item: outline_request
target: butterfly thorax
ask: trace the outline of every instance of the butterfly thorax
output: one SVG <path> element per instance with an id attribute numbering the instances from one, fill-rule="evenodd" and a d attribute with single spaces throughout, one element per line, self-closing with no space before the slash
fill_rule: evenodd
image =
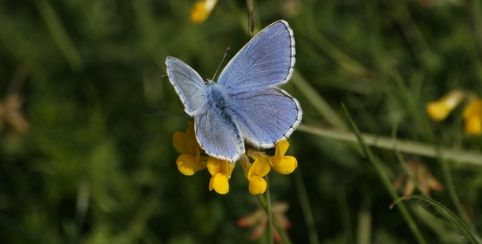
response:
<path id="1" fill-rule="evenodd" d="M 225 92 L 223 87 L 221 85 L 214 83 L 209 83 L 207 86 L 207 105 L 216 108 L 219 112 L 223 113 L 227 113 L 227 101 L 228 101 L 226 92 Z"/>

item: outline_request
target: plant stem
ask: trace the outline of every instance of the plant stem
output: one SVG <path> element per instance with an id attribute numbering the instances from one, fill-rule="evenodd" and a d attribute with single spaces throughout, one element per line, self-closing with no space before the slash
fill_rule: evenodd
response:
<path id="1" fill-rule="evenodd" d="M 456 191 L 455 188 L 451 174 L 450 167 L 447 161 L 442 159 L 441 158 L 443 176 L 445 181 L 450 198 L 457 211 L 463 220 L 467 223 L 469 227 L 472 227 L 471 221 L 464 209 Z"/>
<path id="2" fill-rule="evenodd" d="M 272 218 L 272 223 L 274 227 L 278 232 L 279 233 L 281 238 L 281 242 L 285 244 L 291 244 L 291 242 L 286 233 L 285 230 L 280 227 L 278 222 L 276 218 Z M 265 196 L 263 195 L 258 195 L 257 197 L 263 209 L 265 210 L 266 214 L 268 214 L 268 202 Z"/>
<path id="3" fill-rule="evenodd" d="M 364 133 L 359 134 L 366 145 L 389 150 L 397 150 L 401 152 L 411 154 L 435 158 L 440 158 L 444 160 L 450 160 L 462 163 L 465 163 L 478 166 L 482 166 L 482 154 L 464 150 L 451 148 L 446 148 L 442 147 L 438 149 L 431 144 L 407 140 L 401 140 L 388 137 Z M 299 125 L 297 129 L 300 131 L 316 135 L 321 137 L 355 143 L 357 142 L 357 138 L 353 133 L 318 127 L 305 125 Z"/>
<path id="4" fill-rule="evenodd" d="M 72 70 L 76 71 L 82 68 L 83 64 L 81 57 L 77 49 L 73 43 L 65 28 L 62 24 L 62 22 L 52 6 L 47 0 L 37 1 L 37 7 L 52 37 L 54 42 L 58 45 L 67 62 Z"/>
<path id="5" fill-rule="evenodd" d="M 267 203 L 267 211 L 269 223 L 269 233 L 268 231 L 269 236 L 269 240 L 271 244 L 275 243 L 274 242 L 273 236 L 274 230 L 273 225 L 274 227 L 273 220 L 272 208 L 270 190 L 268 176 L 265 176 L 265 179 L 268 185 L 266 193 Z"/>
<path id="6" fill-rule="evenodd" d="M 302 211 L 306 225 L 308 229 L 309 238 L 311 244 L 315 244 L 320 243 L 317 234 L 315 226 L 315 222 L 313 216 L 313 215 L 306 190 L 305 184 L 304 184 L 302 176 L 302 173 L 300 168 L 298 168 L 294 174 L 295 182 Z"/>
<path id="7" fill-rule="evenodd" d="M 315 109 L 328 121 L 330 125 L 340 130 L 346 130 L 349 128 L 346 124 L 330 106 L 324 99 L 321 95 L 317 93 L 314 87 L 310 85 L 302 75 L 296 70 L 293 73 L 292 81 L 295 86 L 303 93 L 307 100 L 311 102 Z"/>
<path id="8" fill-rule="evenodd" d="M 362 148 L 365 155 L 369 160 L 372 164 L 381 180 L 384 186 L 393 200 L 396 201 L 399 197 L 396 191 L 393 187 L 390 181 L 389 177 L 383 167 L 382 163 L 379 158 L 375 157 L 365 141 L 365 139 L 360 132 L 358 128 L 350 116 L 348 112 L 345 107 L 343 107 L 350 124 L 354 132 L 356 139 Z M 400 212 L 402 216 L 405 220 L 409 228 L 414 235 L 418 243 L 425 244 L 426 242 L 420 231 L 417 226 L 412 216 L 405 205 L 399 204 L 401 205 L 397 205 Z"/>

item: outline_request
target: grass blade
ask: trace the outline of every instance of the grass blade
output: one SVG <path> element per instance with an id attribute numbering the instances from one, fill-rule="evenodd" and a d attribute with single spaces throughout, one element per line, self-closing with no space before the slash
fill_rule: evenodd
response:
<path id="1" fill-rule="evenodd" d="M 343 109 L 355 134 L 356 138 L 362 149 L 365 155 L 374 167 L 382 182 L 389 194 L 394 200 L 398 199 L 399 197 L 392 185 L 389 178 L 387 174 L 383 168 L 381 163 L 379 159 L 375 157 L 375 156 L 365 142 L 358 128 L 352 119 L 347 110 L 343 105 Z M 404 204 L 399 204 L 398 208 L 403 217 L 407 223 L 410 229 L 414 235 L 418 243 L 427 243 L 422 235 L 415 222 L 413 218 Z"/>
<path id="2" fill-rule="evenodd" d="M 482 243 L 482 241 L 480 237 L 470 229 L 470 227 L 460 218 L 449 209 L 442 204 L 433 199 L 426 196 L 420 195 L 413 195 L 411 196 L 403 197 L 398 199 L 393 203 L 391 207 L 392 207 L 401 203 L 405 200 L 415 199 L 429 204 L 431 206 L 445 218 L 457 227 L 467 239 L 472 243 L 478 244 Z"/>

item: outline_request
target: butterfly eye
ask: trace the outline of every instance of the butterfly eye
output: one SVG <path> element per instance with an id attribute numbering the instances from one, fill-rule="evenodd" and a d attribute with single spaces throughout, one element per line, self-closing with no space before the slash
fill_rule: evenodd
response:
<path id="1" fill-rule="evenodd" d="M 203 78 L 203 80 L 206 86 L 207 85 L 208 85 L 209 82 L 207 78 Z"/>

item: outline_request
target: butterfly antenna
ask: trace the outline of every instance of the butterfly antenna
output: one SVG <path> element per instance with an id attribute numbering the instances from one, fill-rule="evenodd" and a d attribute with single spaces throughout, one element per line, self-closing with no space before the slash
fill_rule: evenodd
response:
<path id="1" fill-rule="evenodd" d="M 248 23 L 248 31 L 250 36 L 253 37 L 255 29 L 255 5 L 254 0 L 247 0 L 247 5 Z"/>
<path id="2" fill-rule="evenodd" d="M 214 81 L 215 78 L 220 68 L 224 61 L 227 56 L 228 53 L 230 49 L 230 47 L 227 47 L 224 53 L 223 57 L 216 70 L 213 76 L 212 80 Z"/>

